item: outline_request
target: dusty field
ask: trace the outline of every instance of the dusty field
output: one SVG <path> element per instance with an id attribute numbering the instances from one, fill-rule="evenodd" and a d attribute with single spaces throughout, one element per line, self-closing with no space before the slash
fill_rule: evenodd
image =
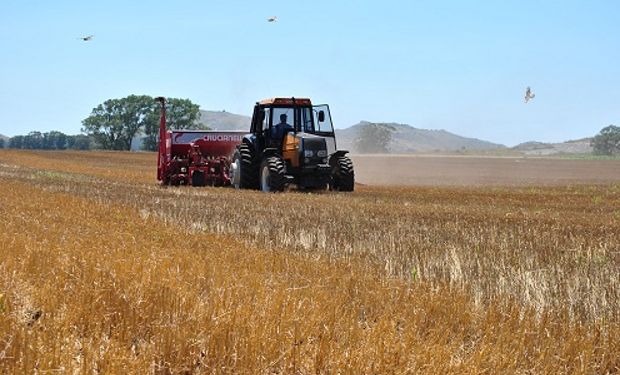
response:
<path id="1" fill-rule="evenodd" d="M 593 184 L 616 183 L 620 182 L 620 160 L 571 160 L 546 158 L 500 157 L 448 156 L 405 156 L 353 155 L 357 180 L 362 183 L 373 185 L 466 186 L 504 186 Z"/>
<path id="2" fill-rule="evenodd" d="M 516 187 L 360 187 L 354 194 L 268 194 L 212 188 L 160 188 L 154 181 L 153 154 L 0 151 L 0 373 L 70 372 L 127 373 L 616 373 L 620 371 L 620 184 Z"/>

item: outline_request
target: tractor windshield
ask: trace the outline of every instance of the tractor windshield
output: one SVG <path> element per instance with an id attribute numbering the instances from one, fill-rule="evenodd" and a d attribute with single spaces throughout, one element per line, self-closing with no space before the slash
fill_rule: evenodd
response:
<path id="1" fill-rule="evenodd" d="M 333 128 L 328 105 L 321 105 L 312 107 L 271 107 L 272 128 L 283 128 L 289 126 L 297 131 L 313 134 L 333 135 Z M 324 114 L 320 115 L 321 111 Z"/>
<path id="2" fill-rule="evenodd" d="M 273 126 L 281 126 L 288 125 L 293 128 L 297 129 L 296 122 L 295 109 L 292 107 L 273 107 L 271 111 L 272 111 L 272 122 Z"/>
<path id="3" fill-rule="evenodd" d="M 309 107 L 273 107 L 271 110 L 273 114 L 272 121 L 274 127 L 289 125 L 297 131 L 311 133 L 315 132 L 314 120 L 312 114 L 312 109 Z"/>

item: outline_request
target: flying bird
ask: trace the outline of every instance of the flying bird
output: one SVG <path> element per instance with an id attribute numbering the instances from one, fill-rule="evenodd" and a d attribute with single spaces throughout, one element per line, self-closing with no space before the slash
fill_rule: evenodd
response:
<path id="1" fill-rule="evenodd" d="M 535 95 L 531 90 L 529 86 L 526 89 L 525 95 L 524 98 L 526 105 L 531 99 L 535 98 Z"/>
<path id="2" fill-rule="evenodd" d="M 77 38 L 80 39 L 83 41 L 88 42 L 86 41 L 91 41 L 94 37 L 94 35 L 90 35 L 86 36 Z"/>
<path id="3" fill-rule="evenodd" d="M 278 17 L 276 16 L 272 16 L 268 18 L 267 17 L 267 21 L 271 23 L 272 22 L 276 22 L 278 21 Z"/>

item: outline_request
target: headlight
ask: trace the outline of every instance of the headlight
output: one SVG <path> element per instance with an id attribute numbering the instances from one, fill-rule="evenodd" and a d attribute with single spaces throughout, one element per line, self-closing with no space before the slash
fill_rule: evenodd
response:
<path id="1" fill-rule="evenodd" d="M 187 171 L 188 170 L 184 167 L 181 168 L 181 173 L 186 173 Z"/>
<path id="2" fill-rule="evenodd" d="M 320 150 L 317 152 L 317 156 L 320 157 L 325 158 L 327 155 L 327 151 L 325 150 Z"/>
<path id="3" fill-rule="evenodd" d="M 314 152 L 311 150 L 304 150 L 304 156 L 307 158 L 312 157 L 314 156 Z"/>
<path id="4" fill-rule="evenodd" d="M 328 160 L 327 158 L 323 158 L 322 161 L 322 163 L 327 164 Z"/>

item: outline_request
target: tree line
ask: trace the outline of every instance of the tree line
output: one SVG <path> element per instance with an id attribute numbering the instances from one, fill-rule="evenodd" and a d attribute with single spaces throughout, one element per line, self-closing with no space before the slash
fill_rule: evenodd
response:
<path id="1" fill-rule="evenodd" d="M 63 150 L 67 149 L 80 150 L 88 150 L 92 148 L 92 141 L 90 137 L 82 134 L 78 135 L 67 135 L 58 131 L 52 131 L 44 133 L 37 131 L 33 131 L 25 135 L 20 135 L 12 137 L 6 142 L 2 139 L 0 142 L 0 147 L 7 147 L 15 149 L 28 149 L 51 150 Z"/>
<path id="2" fill-rule="evenodd" d="M 52 131 L 45 133 L 34 131 L 26 135 L 14 136 L 7 141 L 0 139 L 0 148 L 55 150 L 73 149 L 84 150 L 93 149 L 116 150 L 130 150 L 133 138 L 142 137 L 141 149 L 156 151 L 159 140 L 160 105 L 153 97 L 145 95 L 131 95 L 126 97 L 117 99 L 109 99 L 92 109 L 91 114 L 82 121 L 82 134 L 71 136 L 58 131 Z M 167 98 L 167 129 L 209 129 L 206 125 L 199 123 L 200 112 L 198 105 L 193 103 L 189 99 Z"/>

